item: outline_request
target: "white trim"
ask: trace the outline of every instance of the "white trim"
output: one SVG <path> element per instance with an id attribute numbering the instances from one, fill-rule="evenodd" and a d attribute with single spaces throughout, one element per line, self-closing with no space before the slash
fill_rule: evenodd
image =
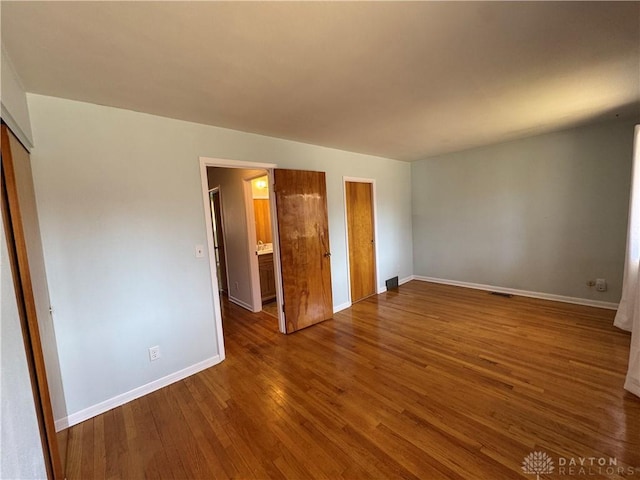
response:
<path id="1" fill-rule="evenodd" d="M 399 279 L 399 285 L 402 285 L 411 281 L 415 279 L 415 276 L 413 275 L 411 275 L 402 279 Z"/>
<path id="2" fill-rule="evenodd" d="M 275 169 L 269 169 L 268 171 L 270 215 L 271 220 L 273 253 L 274 269 L 276 285 L 276 301 L 278 313 L 279 332 L 286 334 L 286 321 L 282 305 L 284 304 L 280 249 L 276 199 L 275 184 Z"/>
<path id="3" fill-rule="evenodd" d="M 349 306 L 352 302 L 351 293 L 350 261 L 349 254 L 349 230 L 347 210 L 346 182 L 357 183 L 368 183 L 372 185 L 372 209 L 374 228 L 374 255 L 375 259 L 374 276 L 376 294 L 385 293 L 386 287 L 381 286 L 380 282 L 378 266 L 380 263 L 378 248 L 378 223 L 376 203 L 377 196 L 376 187 L 376 180 L 371 178 L 343 176 L 343 196 L 344 212 L 345 234 L 347 285 L 349 286 L 348 293 Z"/>
<path id="4" fill-rule="evenodd" d="M 222 159 L 209 157 L 198 157 L 202 165 L 203 161 L 207 166 L 212 167 L 222 167 L 246 169 L 263 169 L 267 170 L 270 169 L 278 167 L 276 164 L 268 163 L 264 163 L 244 161 L 226 159 Z"/>
<path id="5" fill-rule="evenodd" d="M 256 240 L 255 213 L 253 201 L 252 179 L 266 176 L 266 171 L 258 175 L 253 175 L 243 179 L 243 190 L 245 206 L 245 214 L 247 230 L 247 239 L 249 260 L 250 278 L 251 297 L 253 305 L 250 310 L 255 313 L 262 311 L 262 299 L 259 270 L 259 262 L 256 247 L 257 249 Z"/>
<path id="6" fill-rule="evenodd" d="M 234 297 L 228 294 L 228 300 L 233 303 L 243 308 L 252 312 L 253 312 L 253 308 L 251 304 L 248 303 Z"/>
<path id="7" fill-rule="evenodd" d="M 34 145 L 32 138 L 23 129 L 13 116 L 9 110 L 0 99 L 0 116 L 4 121 L 12 132 L 30 153 Z M 15 66 L 13 61 L 6 51 L 4 45 L 0 45 L 1 55 L 5 60 L 12 74 L 12 77 L 25 96 L 25 103 L 26 101 L 26 90 Z M 28 117 L 26 121 L 31 121 Z M 26 107 L 28 113 L 28 104 Z"/>
<path id="8" fill-rule="evenodd" d="M 412 275 L 409 276 L 402 279 L 399 279 L 398 284 L 399 286 L 409 282 L 409 281 L 414 280 L 414 276 Z M 385 284 L 385 286 L 384 287 L 380 287 L 380 291 L 377 293 L 384 293 L 388 291 Z"/>
<path id="9" fill-rule="evenodd" d="M 4 104 L 0 102 L 1 105 L 0 110 L 0 116 L 7 125 L 12 132 L 18 139 L 26 149 L 29 153 L 33 148 L 33 143 L 31 140 L 11 114 Z"/>
<path id="10" fill-rule="evenodd" d="M 618 308 L 618 304 L 614 303 L 560 295 L 522 290 L 496 286 L 451 280 L 423 276 L 413 275 L 414 280 L 436 283 L 488 291 L 492 291 L 516 295 L 533 298 L 594 307 L 615 310 Z"/>
<path id="11" fill-rule="evenodd" d="M 629 375 L 627 375 L 624 386 L 625 389 L 630 392 L 639 397 L 640 397 L 640 383 L 639 383 Z"/>
<path id="12" fill-rule="evenodd" d="M 350 301 L 333 307 L 333 312 L 334 314 L 346 309 L 352 306 L 352 304 Z"/>
<path id="13" fill-rule="evenodd" d="M 210 274 L 212 278 L 212 288 L 214 307 L 214 312 L 219 351 L 223 361 L 225 356 L 222 320 L 216 273 L 215 256 L 213 249 L 213 235 L 210 219 L 211 215 L 208 188 L 207 167 L 220 167 L 250 169 L 262 169 L 266 170 L 272 185 L 274 176 L 273 172 L 278 164 L 252 162 L 206 157 L 199 157 L 203 195 L 205 199 L 205 217 L 209 216 L 205 221 L 209 251 Z M 275 206 L 275 195 L 270 195 L 271 201 L 271 207 L 273 247 L 276 275 L 276 291 L 280 333 L 286 333 L 285 321 L 281 306 L 283 301 L 280 261 L 280 255 L 277 231 L 277 212 Z M 227 291 L 231 291 L 230 285 Z"/>
<path id="14" fill-rule="evenodd" d="M 216 270 L 215 250 L 214 248 L 211 204 L 211 200 L 209 194 L 209 189 L 207 173 L 207 168 L 208 164 L 207 159 L 201 157 L 200 160 L 201 185 L 204 207 L 205 227 L 206 231 L 210 272 L 211 292 L 211 297 L 214 309 L 214 320 L 216 335 L 218 354 L 222 362 L 225 358 L 225 351 L 221 309 L 219 294 L 219 288 Z M 227 280 L 228 291 L 230 289 Z"/>
<path id="15" fill-rule="evenodd" d="M 210 358 L 156 380 L 104 401 L 63 418 L 55 421 L 55 428 L 57 432 L 63 429 L 70 427 L 148 394 L 179 381 L 190 376 L 220 363 L 223 359 L 218 355 Z"/>

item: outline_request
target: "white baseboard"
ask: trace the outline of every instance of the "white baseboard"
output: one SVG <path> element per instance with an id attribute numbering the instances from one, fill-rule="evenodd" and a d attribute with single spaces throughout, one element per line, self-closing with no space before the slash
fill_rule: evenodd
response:
<path id="1" fill-rule="evenodd" d="M 624 387 L 627 391 L 628 391 L 639 397 L 640 397 L 640 382 L 639 382 L 635 379 L 633 379 L 628 375 L 625 382 Z"/>
<path id="2" fill-rule="evenodd" d="M 414 275 L 413 278 L 415 280 L 462 287 L 488 291 L 492 291 L 534 298 L 568 303 L 595 307 L 613 310 L 618 309 L 618 303 L 607 302 L 581 298 L 558 295 L 540 292 L 535 292 L 496 286 L 451 280 L 422 276 Z"/>
<path id="3" fill-rule="evenodd" d="M 399 285 L 403 285 L 404 284 L 415 279 L 415 276 L 413 275 L 411 275 L 409 276 L 399 280 Z"/>
<path id="4" fill-rule="evenodd" d="M 350 302 L 345 302 L 345 303 L 338 305 L 334 306 L 333 311 L 333 313 L 337 313 L 348 308 L 352 306 L 352 303 Z"/>
<path id="5" fill-rule="evenodd" d="M 114 397 L 55 421 L 55 427 L 57 431 L 73 426 L 145 395 L 176 382 L 215 365 L 221 362 L 220 356 L 218 355 L 210 358 L 156 380 Z"/>
<path id="6" fill-rule="evenodd" d="M 253 306 L 243 301 L 231 296 L 232 295 L 228 295 L 228 300 L 233 303 L 252 312 L 254 311 Z"/>
<path id="7" fill-rule="evenodd" d="M 402 279 L 399 279 L 398 284 L 399 286 L 404 284 L 414 279 L 414 278 L 413 274 L 409 276 Z M 377 294 L 381 294 L 387 292 L 387 290 L 386 285 L 384 286 L 379 286 L 378 289 Z"/>

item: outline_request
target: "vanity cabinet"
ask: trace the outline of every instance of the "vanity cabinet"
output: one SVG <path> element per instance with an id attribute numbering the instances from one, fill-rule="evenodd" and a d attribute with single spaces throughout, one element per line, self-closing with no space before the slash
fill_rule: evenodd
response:
<path id="1" fill-rule="evenodd" d="M 275 273 L 273 261 L 273 253 L 265 253 L 258 256 L 259 266 L 259 271 L 261 295 L 262 302 L 265 303 L 276 298 L 275 279 Z"/>

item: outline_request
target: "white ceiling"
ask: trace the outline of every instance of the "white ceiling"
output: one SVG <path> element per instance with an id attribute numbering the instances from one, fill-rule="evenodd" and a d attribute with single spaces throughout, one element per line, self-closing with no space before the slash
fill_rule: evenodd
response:
<path id="1" fill-rule="evenodd" d="M 68 98 L 402 160 L 412 160 L 610 118 L 640 116 L 640 2 L 459 2 L 267 2 L 1 2 L 2 42 L 29 92 Z"/>

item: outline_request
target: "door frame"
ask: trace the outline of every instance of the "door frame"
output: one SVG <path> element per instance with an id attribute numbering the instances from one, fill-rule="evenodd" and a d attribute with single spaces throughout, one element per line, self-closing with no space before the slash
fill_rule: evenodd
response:
<path id="1" fill-rule="evenodd" d="M 215 257 L 213 242 L 213 231 L 211 223 L 211 207 L 209 199 L 209 191 L 207 173 L 207 167 L 235 168 L 246 169 L 262 169 L 267 171 L 270 187 L 273 188 L 273 170 L 278 166 L 275 164 L 234 160 L 200 156 L 199 158 L 202 194 L 209 263 L 211 290 L 214 309 L 214 322 L 216 331 L 217 343 L 221 361 L 225 359 L 225 352 L 222 319 L 220 301 L 218 293 L 219 289 L 216 272 Z M 276 282 L 276 298 L 278 309 L 278 323 L 280 332 L 285 334 L 286 330 L 282 308 L 283 299 L 279 243 L 274 195 L 270 195 L 274 262 Z"/>
<path id="2" fill-rule="evenodd" d="M 252 180 L 266 176 L 262 173 L 258 175 L 252 175 L 243 179 L 243 188 L 245 204 L 245 213 L 246 219 L 249 250 L 249 259 L 253 309 L 254 313 L 262 311 L 262 299 L 259 272 L 259 260 L 256 251 L 256 242 L 255 211 L 253 201 Z M 265 169 L 268 178 L 268 170 Z M 270 197 L 272 188 L 270 190 Z"/>
<path id="3" fill-rule="evenodd" d="M 376 181 L 375 179 L 358 177 L 343 176 L 343 195 L 345 227 L 346 260 L 347 282 L 349 287 L 348 291 L 349 305 L 352 306 L 351 289 L 350 258 L 349 257 L 349 230 L 347 210 L 347 197 L 346 186 L 347 182 L 358 183 L 368 183 L 372 185 L 372 204 L 374 235 L 374 241 L 375 270 L 374 274 L 375 280 L 375 293 L 378 294 L 382 293 L 386 290 L 380 285 L 379 276 L 379 260 L 380 262 L 378 247 L 378 229 Z"/>

